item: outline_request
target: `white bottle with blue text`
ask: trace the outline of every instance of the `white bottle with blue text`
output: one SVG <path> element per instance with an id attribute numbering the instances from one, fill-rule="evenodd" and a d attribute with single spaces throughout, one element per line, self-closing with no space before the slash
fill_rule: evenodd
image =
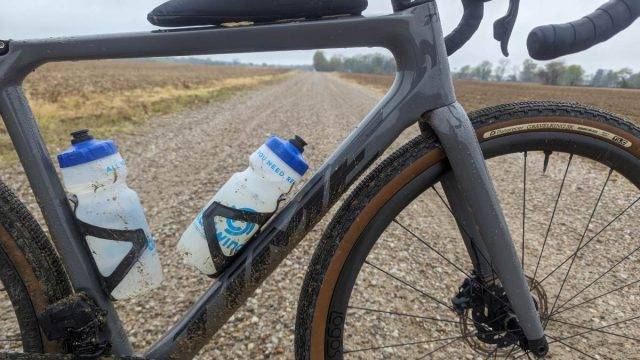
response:
<path id="1" fill-rule="evenodd" d="M 106 289 L 113 299 L 120 300 L 143 294 L 160 285 L 163 279 L 161 266 L 154 239 L 151 234 L 141 203 L 136 193 L 126 185 L 127 171 L 126 164 L 112 140 L 96 140 L 85 130 L 73 133 L 72 147 L 58 154 L 58 160 L 66 189 L 70 196 L 75 215 L 81 230 L 92 229 L 90 233 L 84 232 L 85 239 L 100 273 L 110 288 Z M 134 247 L 135 242 L 140 250 L 139 257 L 126 258 Z"/>
<path id="2" fill-rule="evenodd" d="M 203 216 L 206 209 L 215 202 L 231 208 L 245 211 L 271 214 L 275 212 L 283 195 L 288 193 L 295 183 L 299 181 L 308 169 L 308 165 L 302 155 L 306 143 L 298 136 L 289 141 L 273 136 L 249 157 L 250 166 L 245 170 L 234 174 L 221 188 L 200 212 L 196 218 L 183 234 L 178 244 L 178 251 L 183 256 L 186 263 L 197 268 L 203 273 L 210 276 L 217 273 L 222 269 L 216 269 L 212 260 L 204 229 Z M 214 219 L 217 239 L 221 250 L 224 255 L 230 257 L 236 254 L 259 229 L 259 225 L 217 216 Z"/>

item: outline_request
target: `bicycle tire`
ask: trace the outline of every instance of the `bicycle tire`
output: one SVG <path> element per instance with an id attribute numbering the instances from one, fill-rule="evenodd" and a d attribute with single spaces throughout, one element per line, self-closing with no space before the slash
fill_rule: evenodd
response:
<path id="1" fill-rule="evenodd" d="M 444 154 L 433 134 L 426 133 L 415 138 L 388 157 L 365 178 L 346 199 L 325 231 L 308 267 L 298 303 L 295 340 L 296 357 L 300 359 L 342 359 L 346 304 L 363 262 L 376 240 L 366 238 L 378 236 L 411 201 L 432 185 L 449 170 Z M 561 152 L 575 153 L 607 165 L 619 172 L 635 186 L 640 188 L 640 128 L 616 116 L 591 107 L 559 102 L 523 102 L 497 106 L 475 111 L 469 114 L 486 156 L 519 152 L 538 147 L 542 149 L 548 147 Z M 550 124 L 566 124 L 556 126 Z"/>
<path id="2" fill-rule="evenodd" d="M 64 350 L 61 344 L 47 340 L 41 329 L 38 320 L 38 315 L 42 313 L 46 306 L 64 298 L 73 292 L 59 258 L 47 236 L 32 215 L 25 206 L 6 185 L 0 182 L 0 277 L 11 303 L 19 326 L 22 345 L 22 350 L 27 353 L 58 353 Z"/>

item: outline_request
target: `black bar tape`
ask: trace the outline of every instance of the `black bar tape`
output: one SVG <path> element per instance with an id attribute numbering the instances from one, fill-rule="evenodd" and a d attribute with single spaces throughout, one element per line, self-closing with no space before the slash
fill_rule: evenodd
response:
<path id="1" fill-rule="evenodd" d="M 463 0 L 462 2 L 464 10 L 463 17 L 458 25 L 445 39 L 445 43 L 447 51 L 447 55 L 451 55 L 461 48 L 465 44 L 467 43 L 479 27 L 484 15 L 484 2 L 488 0 Z"/>
<path id="2" fill-rule="evenodd" d="M 599 8 L 593 13 L 578 20 L 564 24 L 546 25 L 535 28 L 529 35 L 527 42 L 527 46 L 531 57 L 538 60 L 550 60 L 565 55 L 580 52 L 609 39 L 628 27 L 640 16 L 640 0 L 611 0 Z"/>

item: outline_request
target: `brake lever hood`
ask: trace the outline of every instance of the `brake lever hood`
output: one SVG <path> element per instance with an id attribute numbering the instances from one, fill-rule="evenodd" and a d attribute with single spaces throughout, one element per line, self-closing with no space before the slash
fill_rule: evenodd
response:
<path id="1" fill-rule="evenodd" d="M 501 43 L 501 50 L 504 56 L 509 56 L 508 47 L 509 41 L 517 18 L 520 4 L 520 0 L 510 0 L 507 14 L 503 17 L 495 21 L 494 26 L 494 38 Z"/>

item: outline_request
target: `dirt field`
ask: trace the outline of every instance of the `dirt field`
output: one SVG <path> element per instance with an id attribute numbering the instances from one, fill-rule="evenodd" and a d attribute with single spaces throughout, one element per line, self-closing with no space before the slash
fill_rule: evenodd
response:
<path id="1" fill-rule="evenodd" d="M 352 76 L 347 80 L 335 74 L 297 73 L 276 82 L 262 84 L 214 103 L 190 110 L 153 118 L 146 127 L 115 136 L 130 170 L 129 183 L 140 195 L 153 231 L 157 237 L 165 275 L 163 287 L 140 299 L 120 302 L 117 306 L 137 350 L 146 348 L 175 322 L 213 281 L 184 266 L 175 253 L 175 246 L 181 234 L 200 208 L 231 174 L 244 168 L 249 154 L 260 145 L 269 134 L 288 136 L 298 133 L 310 143 L 305 153 L 314 171 L 380 98 L 389 78 Z M 294 322 L 299 290 L 311 255 L 331 213 L 307 237 L 283 264 L 200 353 L 197 359 L 293 359 Z M 345 358 L 419 358 L 445 344 L 426 343 L 398 346 L 412 339 L 459 337 L 458 325 L 435 325 L 417 317 L 393 318 L 383 313 L 356 313 L 347 322 L 345 347 L 355 351 Z M 456 291 L 464 277 L 435 254 L 419 244 L 399 225 L 391 224 L 371 254 L 370 262 L 402 276 L 447 302 Z M 468 109 L 515 100 L 553 98 L 576 101 L 607 108 L 640 123 L 640 91 L 616 91 L 468 82 L 456 84 L 459 97 Z M 547 251 L 550 255 L 540 265 L 540 273 L 547 274 L 557 262 L 571 252 L 583 233 L 593 201 L 607 173 L 606 169 L 590 160 L 576 159 L 567 179 L 567 189 L 558 210 Z M 532 196 L 527 204 L 527 274 L 531 276 L 552 209 L 568 158 L 565 154 L 553 154 L 547 172 L 543 172 L 543 154 L 529 154 L 529 182 Z M 445 320 L 453 316 L 426 302 L 424 298 L 370 268 L 362 268 L 350 305 L 437 317 Z M 433 240 L 436 246 L 467 270 L 469 266 L 456 225 L 433 191 L 423 194 L 401 213 L 398 220 L 424 238 Z M 638 320 L 625 326 L 607 328 L 618 336 L 599 333 L 575 337 L 553 347 L 551 359 L 588 359 L 570 347 L 592 351 L 593 357 L 599 359 L 637 358 L 637 343 L 621 338 L 620 334 L 637 339 L 640 335 Z M 614 231 L 594 241 L 593 250 L 578 258 L 575 267 L 581 269 L 582 281 L 591 280 L 611 263 L 637 245 L 637 209 L 620 221 Z M 515 239 L 521 239 L 521 194 L 522 154 L 513 154 L 492 160 L 489 165 Z M 576 316 L 567 318 L 584 326 L 601 326 L 634 313 L 640 296 L 636 285 L 620 296 L 608 297 Z M 589 238 L 639 192 L 618 176 L 614 176 L 611 187 L 586 234 Z M 591 297 L 620 283 L 636 280 L 640 264 L 636 254 L 574 302 Z M 0 179 L 12 187 L 42 221 L 20 168 L 5 166 L 0 173 Z M 466 342 L 458 341 L 433 359 L 483 359 L 487 355 L 469 353 Z M 392 151 L 419 133 L 415 128 L 406 132 L 394 145 Z M 565 329 L 556 324 L 549 327 L 556 334 L 577 334 L 581 328 Z M 553 276 L 544 289 L 550 295 L 557 291 L 559 282 Z M 562 302 L 578 291 L 580 282 L 567 286 Z M 9 321 L 10 309 L 5 301 L 2 322 Z M 381 349 L 365 350 L 390 344 L 397 346 Z M 166 141 L 166 134 L 172 134 L 171 141 Z"/>
<path id="2" fill-rule="evenodd" d="M 151 117 L 174 112 L 189 106 L 196 106 L 227 97 L 235 92 L 274 80 L 287 71 L 276 69 L 182 64 L 156 61 L 111 61 L 87 61 L 75 63 L 56 63 L 48 64 L 37 70 L 26 79 L 24 87 L 43 134 L 52 151 L 56 152 L 67 138 L 69 132 L 80 127 L 90 127 L 99 136 L 108 136 L 130 130 L 142 124 Z M 15 160 L 10 141 L 3 126 L 0 126 L 0 162 Z"/>
<path id="3" fill-rule="evenodd" d="M 582 103 L 601 108 L 637 122 L 640 122 L 640 90 L 634 89 L 615 89 L 580 87 L 548 86 L 538 84 L 506 83 L 471 81 L 455 81 L 455 87 L 457 92 L 458 100 L 464 105 L 467 110 L 473 110 L 484 107 L 517 101 L 540 100 L 557 100 Z M 366 86 L 372 87 L 382 92 L 386 91 L 393 82 L 393 77 L 380 75 L 356 74 L 339 74 L 344 78 Z"/>

